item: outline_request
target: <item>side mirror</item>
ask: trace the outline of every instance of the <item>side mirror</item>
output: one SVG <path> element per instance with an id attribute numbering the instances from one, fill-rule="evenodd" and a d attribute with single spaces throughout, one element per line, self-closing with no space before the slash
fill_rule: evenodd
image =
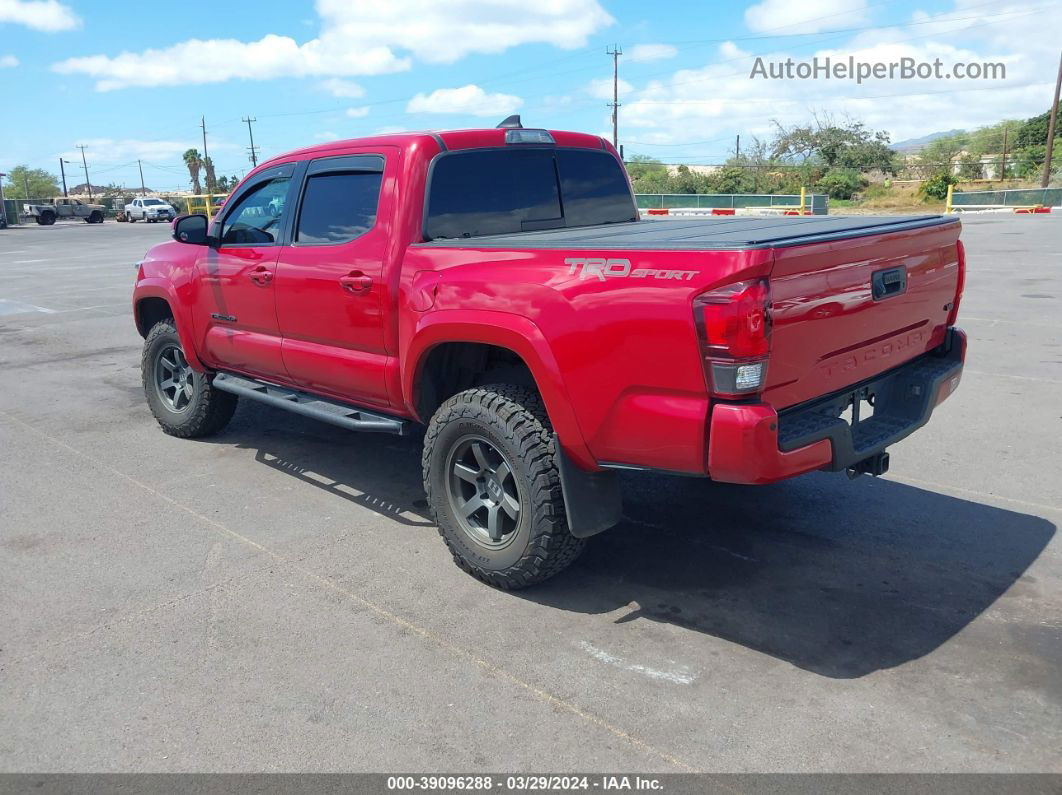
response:
<path id="1" fill-rule="evenodd" d="M 179 242 L 194 245 L 209 245 L 208 226 L 209 222 L 207 216 L 202 214 L 197 214 L 178 217 L 173 224 L 173 238 Z"/>

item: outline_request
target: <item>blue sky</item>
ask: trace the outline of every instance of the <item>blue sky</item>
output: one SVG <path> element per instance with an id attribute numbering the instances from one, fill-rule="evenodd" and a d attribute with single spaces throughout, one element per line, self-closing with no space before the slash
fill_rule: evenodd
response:
<path id="1" fill-rule="evenodd" d="M 785 124 L 807 121 L 815 114 L 860 119 L 898 139 L 1033 115 L 1048 108 L 1057 64 L 1062 12 L 1060 0 L 876 0 L 648 2 L 581 0 L 336 0 L 226 1 L 206 7 L 133 5 L 99 0 L 0 0 L 0 68 L 5 108 L 0 134 L 0 171 L 23 163 L 57 172 L 59 156 L 81 162 L 75 144 L 85 144 L 93 183 L 140 184 L 135 161 L 142 159 L 146 183 L 161 190 L 188 187 L 180 152 L 193 145 L 201 149 L 200 115 L 206 115 L 209 149 L 220 173 L 242 175 L 248 169 L 246 115 L 256 116 L 255 139 L 265 156 L 319 141 L 393 130 L 492 126 L 509 112 L 521 112 L 525 124 L 610 134 L 611 61 L 604 50 L 615 42 L 622 46 L 620 136 L 627 155 L 646 152 L 669 162 L 719 163 L 731 153 L 735 136 L 769 138 L 775 121 Z M 753 80 L 748 77 L 756 58 L 806 60 L 815 55 L 871 61 L 942 58 L 943 63 L 997 61 L 1006 64 L 1006 79 L 964 80 Z M 71 182 L 81 181 L 81 168 L 67 167 Z"/>

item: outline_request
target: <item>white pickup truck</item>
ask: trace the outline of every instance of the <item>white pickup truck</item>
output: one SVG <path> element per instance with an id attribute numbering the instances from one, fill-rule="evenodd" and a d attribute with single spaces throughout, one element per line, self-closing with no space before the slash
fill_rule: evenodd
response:
<path id="1" fill-rule="evenodd" d="M 143 220 L 147 222 L 172 221 L 177 215 L 176 209 L 165 201 L 157 198 L 136 198 L 130 203 L 125 205 L 126 220 L 132 223 L 138 220 Z"/>
<path id="2" fill-rule="evenodd" d="M 96 204 L 87 204 L 77 199 L 58 197 L 45 204 L 23 204 L 23 214 L 34 217 L 38 225 L 53 225 L 58 218 L 81 218 L 87 223 L 103 223 L 105 206 Z"/>

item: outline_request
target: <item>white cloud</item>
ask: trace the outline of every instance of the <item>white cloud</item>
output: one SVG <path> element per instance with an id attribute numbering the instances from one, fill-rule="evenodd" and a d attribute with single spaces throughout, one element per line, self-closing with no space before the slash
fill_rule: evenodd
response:
<path id="1" fill-rule="evenodd" d="M 175 161 L 189 148 L 201 148 L 202 144 L 200 139 L 193 138 L 181 140 L 175 139 L 151 140 L 127 138 L 123 139 L 103 138 L 90 138 L 77 141 L 86 146 L 85 155 L 89 165 L 90 175 L 93 170 L 93 163 L 109 163 L 139 159 L 158 162 Z M 211 139 L 209 148 L 213 160 L 217 163 L 216 153 L 234 150 L 234 146 L 223 141 Z M 68 159 L 81 166 L 81 149 L 72 149 L 60 154 L 64 159 Z"/>
<path id="2" fill-rule="evenodd" d="M 439 89 L 429 94 L 418 94 L 409 101 L 406 110 L 411 113 L 442 113 L 481 116 L 503 116 L 514 112 L 524 103 L 520 97 L 501 93 L 488 93 L 476 85 L 470 84 L 459 88 Z"/>
<path id="3" fill-rule="evenodd" d="M 939 58 L 947 69 L 959 62 L 1005 62 L 1006 80 L 909 79 L 873 80 L 862 83 L 838 79 L 778 80 L 748 79 L 755 57 L 729 41 L 720 46 L 714 62 L 697 69 L 676 70 L 670 77 L 648 83 L 627 97 L 621 110 L 620 127 L 633 140 L 664 144 L 691 141 L 719 142 L 666 149 L 627 147 L 632 152 L 645 151 L 659 155 L 687 155 L 719 162 L 726 158 L 736 133 L 764 138 L 772 137 L 774 119 L 785 125 L 808 122 L 817 110 L 862 121 L 872 128 L 887 130 L 895 141 L 942 129 L 975 128 L 1007 118 L 1026 118 L 1043 112 L 1050 104 L 1051 85 L 1058 65 L 1057 32 L 1062 26 L 1062 6 L 1031 12 L 1019 2 L 1005 3 L 986 10 L 979 0 L 958 0 L 951 12 L 941 15 L 914 14 L 913 21 L 934 23 L 861 32 L 833 48 L 814 51 L 797 48 L 763 55 L 764 62 L 807 61 L 816 56 L 846 61 L 851 54 L 856 61 L 889 63 L 907 57 L 926 63 Z M 974 26 L 959 20 L 981 14 L 981 24 Z M 988 25 L 984 14 L 992 14 L 997 23 Z"/>
<path id="4" fill-rule="evenodd" d="M 364 96 L 365 91 L 363 87 L 354 81 L 331 78 L 321 82 L 321 87 L 336 97 L 345 98 L 359 98 Z"/>
<path id="5" fill-rule="evenodd" d="M 349 118 L 362 118 L 368 115 L 370 111 L 370 107 L 353 107 L 349 108 L 345 111 L 345 115 Z"/>
<path id="6" fill-rule="evenodd" d="M 547 43 L 567 50 L 585 45 L 589 35 L 615 21 L 596 0 L 556 0 L 528 5 L 524 0 L 457 0 L 451 4 L 431 0 L 396 0 L 352 3 L 347 0 L 318 0 L 316 7 L 320 22 L 319 36 L 299 45 L 292 37 L 270 34 L 250 43 L 234 39 L 188 40 L 163 49 L 69 58 L 54 65 L 56 72 L 84 74 L 96 79 L 96 90 L 105 91 L 127 87 L 222 82 L 232 79 L 262 80 L 284 77 L 375 75 L 409 69 L 414 58 L 429 63 L 450 63 L 472 53 L 494 54 L 525 43 Z"/>
<path id="7" fill-rule="evenodd" d="M 668 44 L 637 44 L 628 51 L 624 53 L 624 58 L 631 62 L 646 62 L 674 58 L 678 51 L 676 47 Z"/>
<path id="8" fill-rule="evenodd" d="M 56 0 L 0 0 L 0 23 L 8 23 L 19 24 L 43 32 L 56 32 L 74 29 L 82 23 L 70 7 Z"/>
<path id="9" fill-rule="evenodd" d="M 746 9 L 745 14 L 746 25 L 754 32 L 765 33 L 781 32 L 786 34 L 807 33 L 848 28 L 866 21 L 867 0 L 819 0 L 814 3 L 795 2 L 791 0 L 764 0 Z"/>
<path id="10" fill-rule="evenodd" d="M 602 99 L 611 100 L 613 96 L 613 82 L 612 78 L 599 78 L 591 81 L 587 88 L 588 93 L 597 98 Z M 619 96 L 622 97 L 628 94 L 633 90 L 633 86 L 628 82 L 620 78 L 617 82 L 617 88 Z"/>
<path id="11" fill-rule="evenodd" d="M 13 55 L 4 55 L 0 57 L 0 68 L 13 68 L 19 66 L 19 59 Z"/>

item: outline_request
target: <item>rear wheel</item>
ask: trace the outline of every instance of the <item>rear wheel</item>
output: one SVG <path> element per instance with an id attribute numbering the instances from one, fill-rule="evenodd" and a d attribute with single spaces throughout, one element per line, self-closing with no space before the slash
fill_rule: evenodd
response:
<path id="1" fill-rule="evenodd" d="M 101 211 L 93 211 L 90 215 L 86 220 L 88 223 L 97 224 L 102 223 L 104 219 Z"/>
<path id="2" fill-rule="evenodd" d="M 142 380 L 148 404 L 158 423 L 167 434 L 184 438 L 201 437 L 217 433 L 230 421 L 237 404 L 237 396 L 213 388 L 210 375 L 194 371 L 188 363 L 172 320 L 168 319 L 156 323 L 145 340 L 142 359 Z"/>
<path id="3" fill-rule="evenodd" d="M 55 213 L 48 211 L 42 213 L 38 218 L 38 223 L 42 225 L 54 225 L 56 218 Z"/>
<path id="4" fill-rule="evenodd" d="M 554 576 L 574 561 L 586 543 L 572 536 L 568 529 L 556 460 L 555 439 L 541 400 L 534 390 L 511 385 L 495 385 L 463 391 L 446 401 L 433 416 L 426 433 L 422 464 L 428 501 L 440 531 L 458 566 L 486 583 L 506 590 L 529 586 Z"/>

